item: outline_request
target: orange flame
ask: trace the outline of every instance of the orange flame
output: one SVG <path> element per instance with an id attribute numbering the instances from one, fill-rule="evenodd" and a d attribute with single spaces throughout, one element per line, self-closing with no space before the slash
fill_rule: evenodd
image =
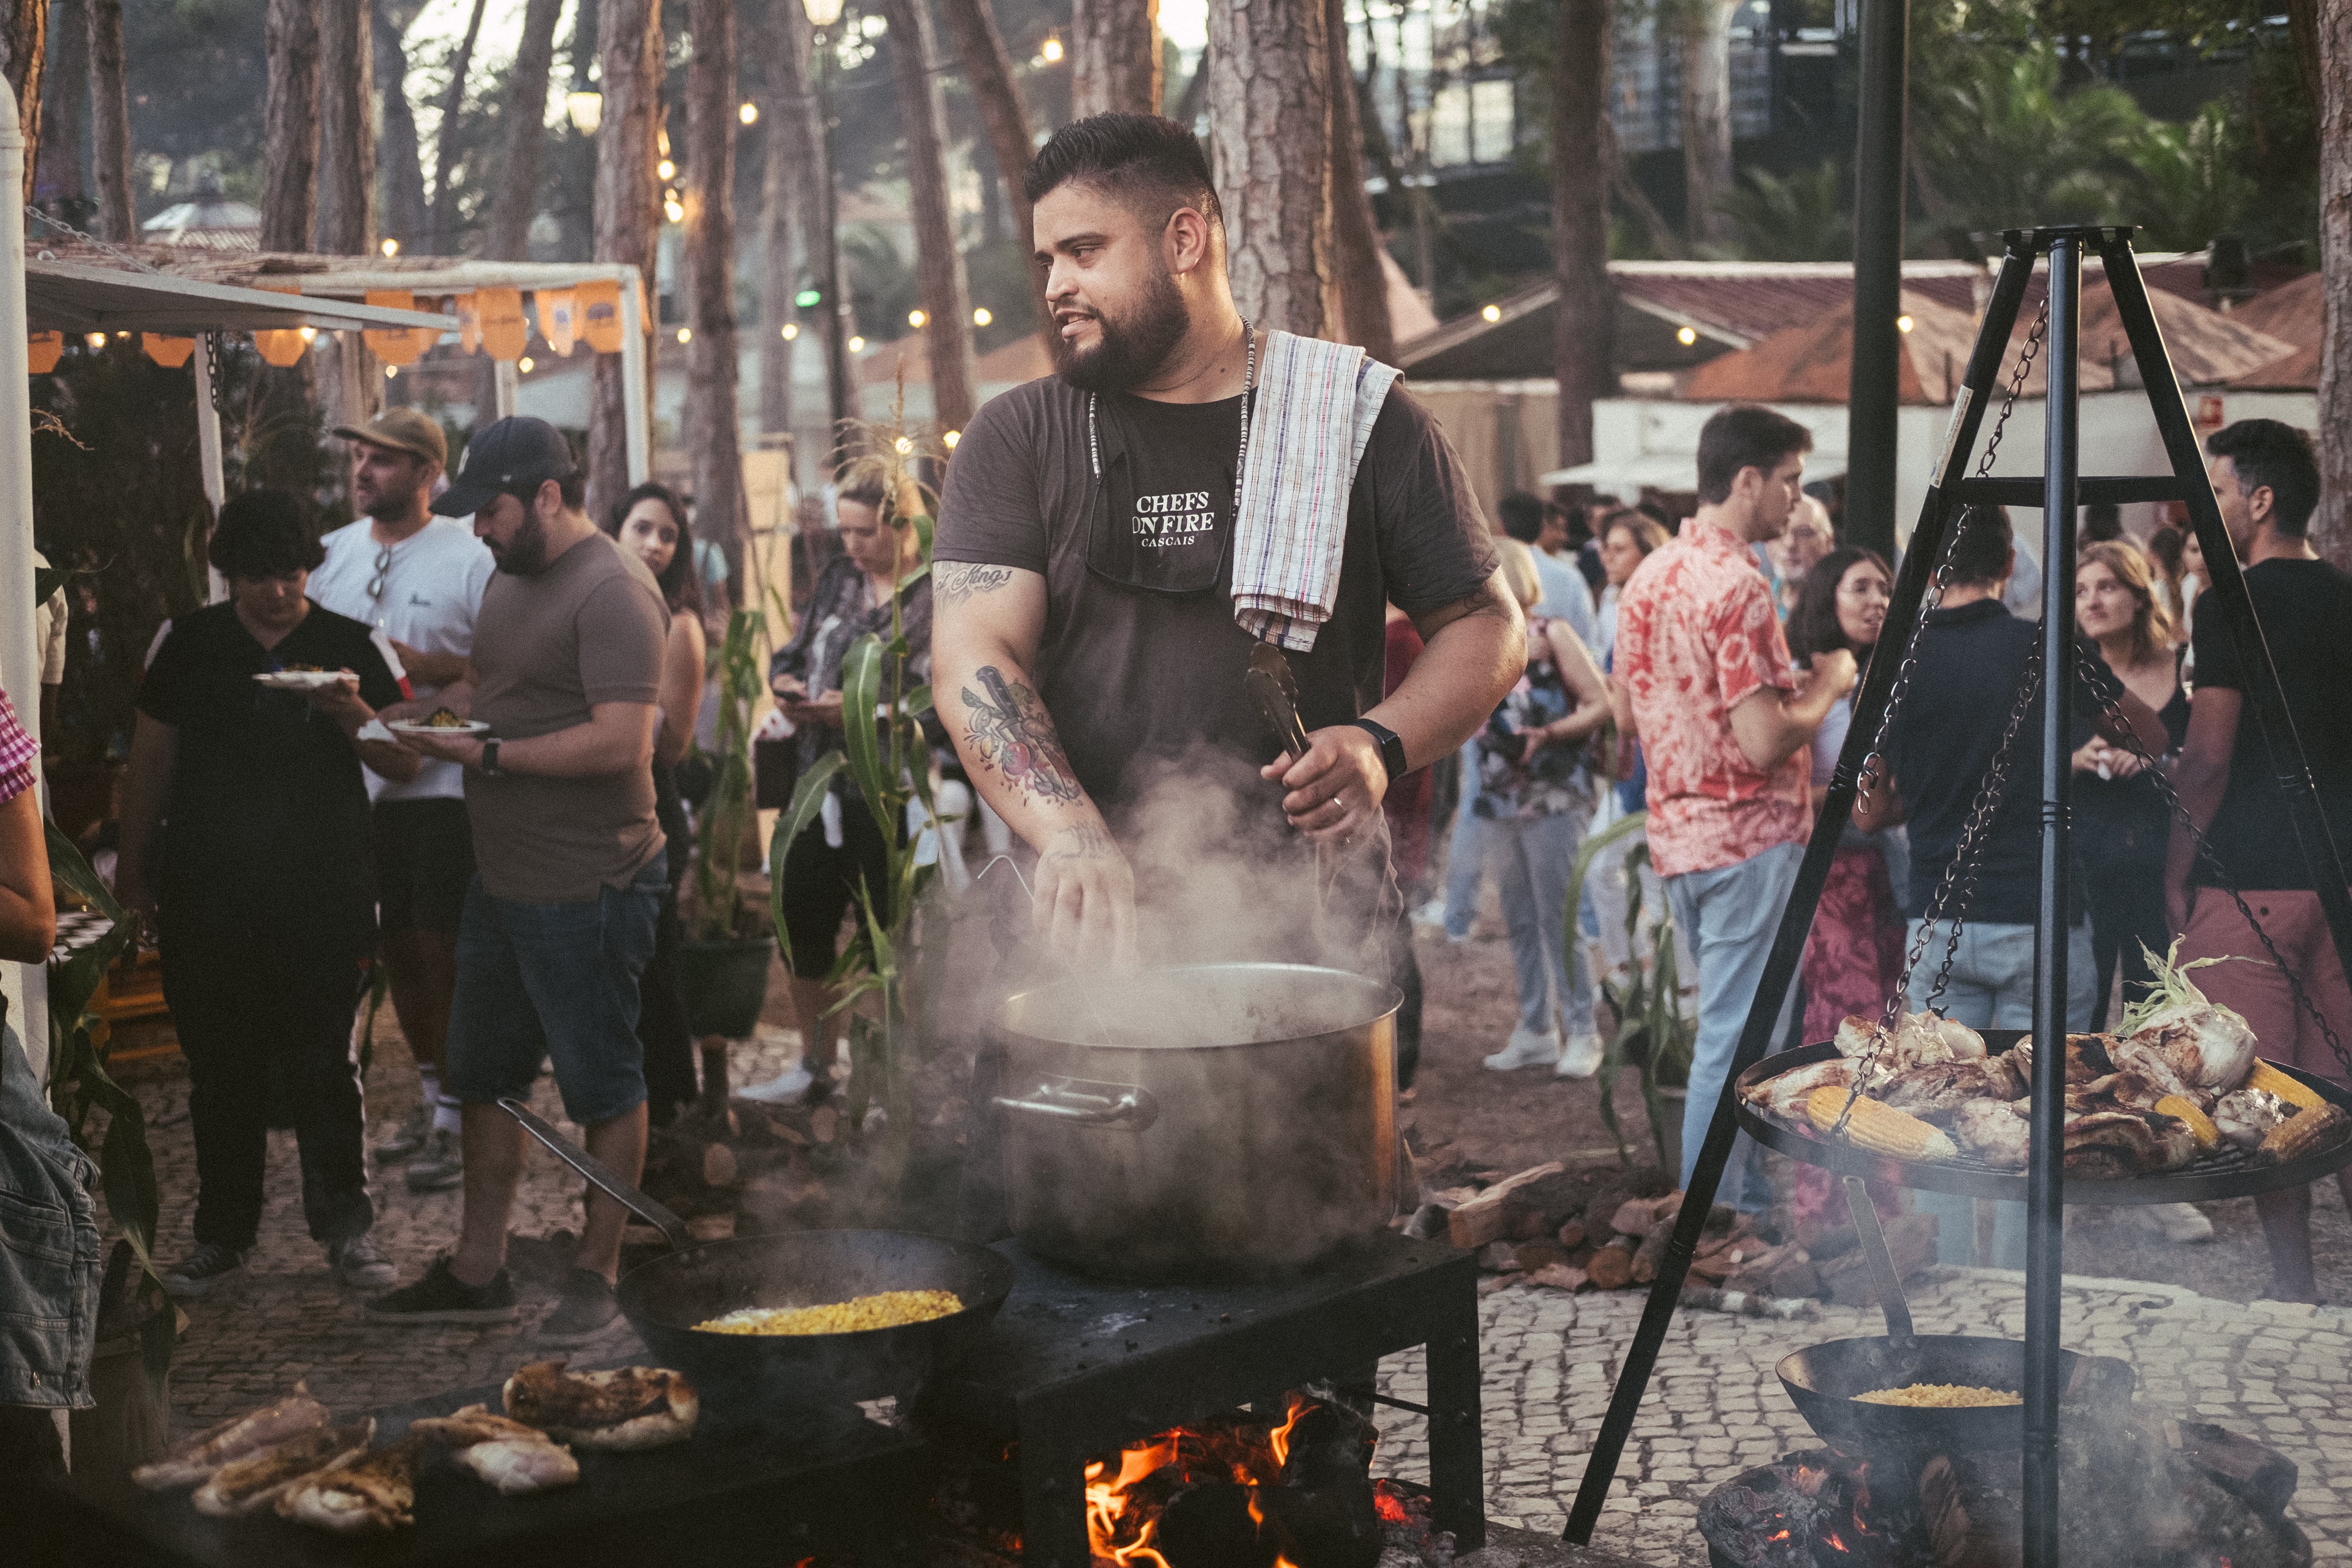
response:
<path id="1" fill-rule="evenodd" d="M 1293 1430 L 1305 1414 L 1314 1406 L 1302 1400 L 1294 1400 L 1286 1420 L 1270 1434 L 1269 1440 L 1276 1468 L 1286 1466 Z"/>
<path id="2" fill-rule="evenodd" d="M 1163 1555 L 1151 1543 L 1157 1536 L 1158 1518 L 1144 1518 L 1133 1506 L 1131 1488 L 1170 1465 L 1192 1467 L 1202 1455 L 1188 1462 L 1181 1446 L 1188 1431 L 1178 1427 L 1119 1452 L 1115 1477 L 1107 1460 L 1093 1460 L 1085 1467 L 1085 1496 L 1090 1552 L 1097 1558 L 1134 1568 L 1171 1568 Z M 1270 1483 L 1286 1461 L 1295 1428 L 1312 1403 L 1294 1398 L 1285 1420 L 1269 1433 L 1264 1453 L 1270 1453 L 1274 1468 L 1265 1473 L 1263 1456 L 1230 1460 L 1233 1482 L 1244 1488 L 1249 1517 L 1261 1530 L 1268 1522 L 1259 1502 L 1259 1487 Z M 1297 1568 L 1286 1557 L 1278 1557 L 1275 1568 Z"/>

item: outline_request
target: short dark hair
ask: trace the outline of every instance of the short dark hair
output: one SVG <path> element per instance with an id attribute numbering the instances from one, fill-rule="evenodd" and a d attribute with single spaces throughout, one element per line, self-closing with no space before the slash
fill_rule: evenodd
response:
<path id="1" fill-rule="evenodd" d="M 1757 405 L 1733 404 L 1710 417 L 1701 431 L 1696 462 L 1698 500 L 1705 504 L 1718 504 L 1729 497 L 1738 472 L 1752 466 L 1768 472 L 1791 454 L 1811 451 L 1813 437 L 1804 426 L 1775 411 Z"/>
<path id="2" fill-rule="evenodd" d="M 1076 181 L 1096 187 L 1162 221 L 1181 206 L 1198 210 L 1213 226 L 1222 226 L 1222 208 L 1215 194 L 1208 159 L 1197 136 L 1186 126 L 1161 116 L 1128 112 L 1108 112 L 1078 119 L 1056 131 L 1031 161 L 1023 175 L 1023 190 L 1033 205 L 1059 186 Z"/>
<path id="3" fill-rule="evenodd" d="M 247 491 L 226 502 L 218 515 L 206 552 L 210 564 L 230 579 L 259 580 L 278 577 L 296 571 L 314 571 L 324 560 L 323 547 L 308 509 L 297 496 L 282 489 L 262 489 Z"/>
<path id="4" fill-rule="evenodd" d="M 1509 538 L 1532 545 L 1540 538 L 1547 510 L 1540 499 L 1528 492 L 1518 491 L 1505 496 L 1498 504 L 1497 510 L 1503 532 Z"/>
<path id="5" fill-rule="evenodd" d="M 2118 506 L 2112 502 L 2095 502 L 2083 508 L 2078 531 L 2078 547 L 2121 539 L 2123 532 Z"/>
<path id="6" fill-rule="evenodd" d="M 2320 478 L 2311 437 L 2301 430 L 2274 419 L 2258 418 L 2238 421 L 2211 435 L 2205 446 L 2212 457 L 2231 458 L 2244 492 L 2265 487 L 2273 492 L 2275 525 L 2283 534 L 2303 536 L 2319 500 Z"/>
<path id="7" fill-rule="evenodd" d="M 1981 504 L 1969 506 L 1955 522 L 1955 535 L 1947 552 L 1948 579 L 1951 584 L 1978 586 L 2000 583 L 2009 574 L 2013 541 L 2012 526 L 2004 507 Z"/>
<path id="8" fill-rule="evenodd" d="M 677 548 L 668 564 L 656 577 L 656 584 L 672 613 L 684 609 L 700 611 L 699 574 L 694 568 L 694 537 L 685 503 L 669 486 L 649 480 L 630 489 L 611 510 L 603 531 L 617 540 L 626 518 L 639 502 L 649 500 L 660 501 L 670 512 L 677 531 Z"/>
<path id="9" fill-rule="evenodd" d="M 1843 629 L 1836 608 L 1836 594 L 1847 572 L 1857 563 L 1870 563 L 1886 574 L 1891 590 L 1894 575 L 1885 560 L 1874 551 L 1850 545 L 1832 552 L 1814 565 L 1800 585 L 1797 601 L 1787 620 L 1786 636 L 1792 657 L 1801 659 L 1843 647 L 1863 655 L 1866 650 L 1855 649 Z"/>

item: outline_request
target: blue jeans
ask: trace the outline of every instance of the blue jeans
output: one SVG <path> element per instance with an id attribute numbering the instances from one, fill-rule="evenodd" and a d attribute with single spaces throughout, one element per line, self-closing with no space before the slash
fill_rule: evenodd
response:
<path id="1" fill-rule="evenodd" d="M 447 1092 L 467 1104 L 492 1103 L 505 1096 L 526 1097 L 550 1058 L 567 1116 L 578 1126 L 592 1128 L 628 1112 L 647 1098 L 637 1034 L 641 978 L 653 952 L 659 906 L 667 889 L 665 855 L 657 854 L 625 889 L 604 887 L 595 900 L 550 905 L 507 900 L 487 894 L 478 875 L 469 885 L 457 947 L 457 969 L 444 1084 Z"/>
<path id="2" fill-rule="evenodd" d="M 2036 929 L 2031 924 L 1965 923 L 1939 1010 L 1955 1021 L 1973 1028 L 2030 1029 L 2032 1026 Z M 1974 1199 L 1923 1191 L 1914 1194 L 1917 1211 L 1938 1216 L 1937 1259 L 1946 1264 L 1975 1263 L 2021 1270 L 2026 1264 L 2026 1223 L 2021 1203 L 1997 1202 L 1991 1257 L 1977 1258 Z M 2068 932 L 2066 1017 L 2070 1033 L 2087 1029 L 2100 995 L 2090 926 L 2083 921 Z M 1938 927 L 1909 983 L 1907 1004 L 1914 1012 L 1925 1006 L 1949 936 L 1948 923 Z M 1907 937 L 1916 941 L 1922 922 L 1913 921 Z"/>
<path id="3" fill-rule="evenodd" d="M 1803 844 L 1780 844 L 1728 867 L 1668 877 L 1663 880 L 1670 909 L 1697 963 L 1699 999 L 1697 1036 L 1684 1114 L 1680 1177 L 1686 1188 L 1765 970 L 1770 946 L 1802 858 Z M 1750 1178 L 1753 1142 L 1741 1134 L 1724 1173 L 1717 1201 L 1759 1211 L 1769 1200 L 1760 1178 Z M 1795 994 L 1790 985 L 1771 1037 L 1776 1044 L 1783 1038 Z"/>
<path id="4" fill-rule="evenodd" d="M 1563 813 L 1545 816 L 1497 818 L 1485 822 L 1488 855 L 1497 879 L 1502 905 L 1507 921 L 1517 984 L 1520 1027 L 1535 1035 L 1551 1032 L 1556 1012 L 1570 1035 L 1592 1031 L 1593 994 L 1588 966 L 1579 965 L 1572 982 L 1566 961 L 1564 918 L 1568 883 L 1588 822 L 1583 813 Z"/>
<path id="5" fill-rule="evenodd" d="M 1461 748 L 1462 787 L 1449 841 L 1444 895 L 1444 926 L 1448 936 L 1457 941 L 1467 938 L 1477 913 L 1478 899 L 1491 837 L 1489 822 L 1477 815 L 1474 807 L 1478 795 L 1478 759 L 1475 739 Z"/>

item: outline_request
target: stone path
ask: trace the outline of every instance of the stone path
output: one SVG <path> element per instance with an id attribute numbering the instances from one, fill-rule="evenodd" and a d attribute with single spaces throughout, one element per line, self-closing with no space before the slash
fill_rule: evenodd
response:
<path id="1" fill-rule="evenodd" d="M 2352 1562 L 2352 1312 L 2274 1302 L 2225 1303 L 2165 1286 L 2125 1280 L 2070 1279 L 2063 1308 L 2068 1347 L 2123 1358 L 2136 1365 L 2143 1405 L 2221 1423 L 2266 1442 L 2297 1463 L 2302 1472 L 2292 1514 L 2311 1537 L 2318 1562 Z M 1885 1331 L 1877 1311 L 1825 1308 L 1813 1319 L 1788 1323 L 1687 1310 L 1675 1318 L 1593 1544 L 1665 1568 L 1704 1568 L 1707 1556 L 1694 1525 L 1698 1500 L 1738 1471 L 1816 1441 L 1780 1388 L 1773 1369 L 1780 1357 L 1810 1342 Z M 1487 1497 L 1496 1521 L 1556 1536 L 1576 1491 L 1620 1362 L 1646 1300 L 1641 1291 L 1577 1295 L 1515 1285 L 1482 1301 Z M 2023 1336 L 2022 1276 L 2010 1270 L 1938 1268 L 1909 1296 L 1918 1331 Z M 1426 1480 L 1425 1426 L 1417 1415 L 1386 1420 L 1376 1470 Z M 1424 1373 L 1417 1351 L 1383 1364 L 1383 1392 L 1422 1403 Z"/>

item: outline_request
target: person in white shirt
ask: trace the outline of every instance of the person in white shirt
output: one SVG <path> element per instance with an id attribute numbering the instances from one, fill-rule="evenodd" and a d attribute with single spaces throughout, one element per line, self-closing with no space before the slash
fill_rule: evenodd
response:
<path id="1" fill-rule="evenodd" d="M 496 563 L 464 520 L 435 517 L 426 507 L 446 465 L 446 439 L 437 422 L 413 408 L 393 408 L 365 426 L 335 430 L 350 446 L 352 498 L 362 518 L 324 536 L 325 562 L 310 579 L 310 596 L 322 606 L 362 622 L 390 640 L 404 668 L 411 696 L 428 703 L 439 688 L 463 679 L 482 596 Z M 373 1153 L 379 1163 L 405 1163 L 404 1181 L 413 1192 L 446 1190 L 463 1181 L 458 1105 L 441 1088 L 460 912 L 475 868 L 460 767 L 427 759 L 412 783 L 395 784 L 368 770 L 380 900 L 380 945 L 395 1011 L 418 1065 L 422 1090 L 416 1110 Z"/>

